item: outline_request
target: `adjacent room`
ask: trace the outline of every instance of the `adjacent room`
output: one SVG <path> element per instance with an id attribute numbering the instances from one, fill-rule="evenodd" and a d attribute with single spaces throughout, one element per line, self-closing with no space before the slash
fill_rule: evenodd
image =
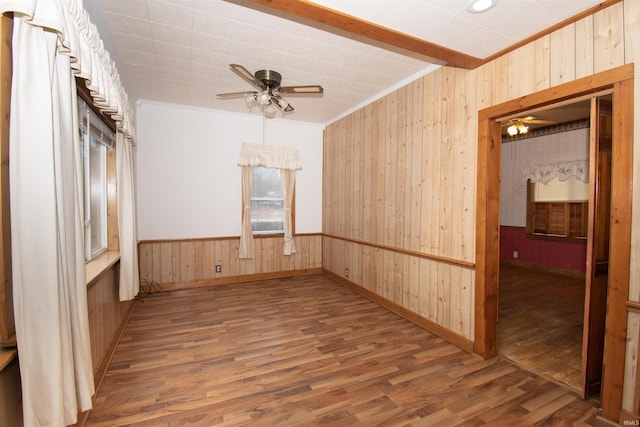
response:
<path id="1" fill-rule="evenodd" d="M 591 128 L 590 101 L 580 101 L 503 121 L 501 184 L 499 328 L 499 354 L 533 371 L 553 379 L 579 392 L 582 390 L 582 350 L 583 336 L 589 193 L 589 144 Z"/>
<path id="2" fill-rule="evenodd" d="M 640 57 L 640 2 L 633 0 L 528 0 L 414 0 L 354 2 L 341 0 L 0 0 L 0 279 L 0 426 L 64 426 L 191 425 L 196 426 L 351 425 L 634 425 L 640 421 L 640 187 L 634 186 L 640 165 L 640 114 L 636 59 Z"/>

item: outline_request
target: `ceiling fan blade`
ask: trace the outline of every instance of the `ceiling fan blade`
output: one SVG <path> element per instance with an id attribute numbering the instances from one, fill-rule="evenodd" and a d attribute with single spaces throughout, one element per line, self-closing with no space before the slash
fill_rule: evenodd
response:
<path id="1" fill-rule="evenodd" d="M 537 117 L 531 116 L 515 119 L 525 123 L 540 124 L 557 124 L 558 122 L 553 120 L 549 120 L 539 119 Z"/>
<path id="2" fill-rule="evenodd" d="M 533 119 L 529 119 L 531 120 L 523 120 L 524 123 L 535 124 L 556 124 L 559 122 L 551 120 Z"/>
<path id="3" fill-rule="evenodd" d="M 245 97 L 249 95 L 257 95 L 258 93 L 254 91 L 246 91 L 244 92 L 237 92 L 218 94 L 215 96 L 218 98 L 228 98 Z"/>
<path id="4" fill-rule="evenodd" d="M 273 104 L 274 104 L 280 109 L 285 112 L 287 112 L 294 111 L 294 107 L 290 104 L 283 98 L 277 95 L 273 94 L 271 96 L 271 100 Z"/>
<path id="5" fill-rule="evenodd" d="M 322 86 L 318 85 L 309 85 L 305 86 L 291 86 L 279 87 L 278 90 L 280 93 L 295 94 L 322 94 L 323 90 Z"/>
<path id="6" fill-rule="evenodd" d="M 238 64 L 230 64 L 230 69 L 243 79 L 253 86 L 261 90 L 266 89 L 266 86 L 244 67 Z"/>

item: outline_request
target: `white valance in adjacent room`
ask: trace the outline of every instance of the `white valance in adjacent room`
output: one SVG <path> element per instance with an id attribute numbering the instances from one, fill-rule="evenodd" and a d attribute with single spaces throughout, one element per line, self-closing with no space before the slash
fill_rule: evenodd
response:
<path id="1" fill-rule="evenodd" d="M 574 177 L 585 183 L 589 182 L 589 164 L 588 160 L 579 160 L 575 161 L 529 166 L 524 169 L 523 183 L 526 183 L 529 179 L 532 183 L 539 182 L 545 184 L 557 178 L 561 181 L 565 181 L 572 177 Z"/>

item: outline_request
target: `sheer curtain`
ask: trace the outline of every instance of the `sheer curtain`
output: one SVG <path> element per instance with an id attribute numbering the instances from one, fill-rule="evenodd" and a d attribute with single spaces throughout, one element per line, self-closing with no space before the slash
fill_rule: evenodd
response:
<path id="1" fill-rule="evenodd" d="M 243 199 L 244 207 L 240 249 L 240 258 L 254 258 L 254 249 L 249 252 L 242 247 L 253 248 L 253 239 L 250 221 L 250 210 L 251 184 L 245 185 L 247 175 L 252 176 L 254 166 L 259 166 L 280 169 L 281 178 L 285 200 L 285 214 L 283 254 L 290 255 L 296 251 L 292 233 L 292 217 L 291 213 L 296 170 L 302 169 L 298 148 L 289 147 L 243 143 L 241 148 L 241 152 L 237 164 L 243 168 Z"/>
<path id="2" fill-rule="evenodd" d="M 10 189 L 14 314 L 21 375 L 24 422 L 26 426 L 64 426 L 77 422 L 77 412 L 90 409 L 94 389 L 89 330 L 85 268 L 84 263 L 80 168 L 75 76 L 86 78 L 97 105 L 114 119 L 126 139 L 133 141 L 132 112 L 112 61 L 103 49 L 96 28 L 91 25 L 80 0 L 0 0 L 0 13 L 13 12 L 14 19 L 10 130 Z"/>

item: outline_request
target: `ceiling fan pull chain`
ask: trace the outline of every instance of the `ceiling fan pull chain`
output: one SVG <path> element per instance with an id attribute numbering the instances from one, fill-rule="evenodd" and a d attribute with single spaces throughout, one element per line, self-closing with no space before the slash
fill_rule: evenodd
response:
<path id="1" fill-rule="evenodd" d="M 262 140 L 264 146 L 266 143 L 266 127 L 267 121 L 265 108 L 263 105 L 262 110 L 263 114 L 262 115 L 263 127 L 263 131 Z"/>

